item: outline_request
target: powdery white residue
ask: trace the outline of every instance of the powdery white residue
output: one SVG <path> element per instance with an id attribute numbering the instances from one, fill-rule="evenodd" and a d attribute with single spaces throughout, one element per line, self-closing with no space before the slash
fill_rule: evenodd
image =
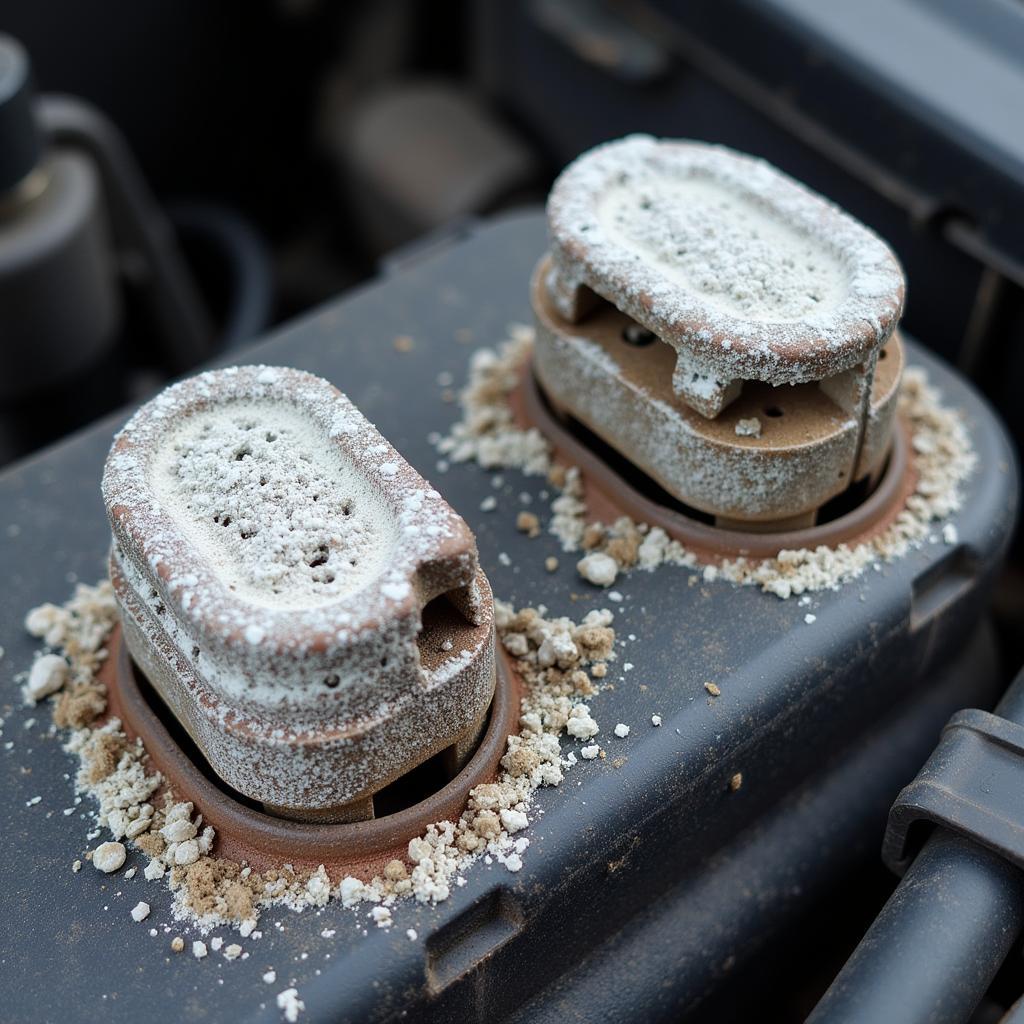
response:
<path id="1" fill-rule="evenodd" d="M 552 295 L 566 317 L 571 314 L 573 291 L 584 284 L 674 347 L 685 365 L 712 383 L 754 378 L 778 385 L 825 378 L 862 362 L 890 335 L 902 311 L 904 283 L 900 266 L 884 241 L 840 209 L 764 161 L 719 146 L 638 135 L 603 144 L 581 155 L 562 172 L 551 191 L 547 208 L 555 270 Z"/>
<path id="2" fill-rule="evenodd" d="M 545 324 L 534 355 L 537 371 L 546 380 L 572 381 L 570 397 L 562 396 L 585 424 L 615 424 L 622 448 L 635 454 L 638 464 L 672 490 L 679 489 L 691 504 L 706 511 L 716 510 L 736 518 L 779 517 L 796 508 L 819 507 L 833 495 L 836 465 L 850 465 L 855 458 L 859 427 L 854 419 L 834 418 L 815 444 L 794 446 L 788 458 L 769 457 L 757 446 L 712 443 L 694 423 L 703 419 L 678 403 L 648 394 L 640 409 L 630 387 L 624 384 L 617 364 L 602 346 L 587 338 L 548 331 Z"/>
<path id="3" fill-rule="evenodd" d="M 288 1024 L 295 1024 L 300 1014 L 305 1008 L 305 1004 L 299 996 L 297 988 L 291 987 L 277 994 L 276 1001 L 278 1007 L 282 1012 Z"/>
<path id="4" fill-rule="evenodd" d="M 127 844 L 140 850 L 149 861 L 143 873 L 147 881 L 167 884 L 174 895 L 173 914 L 203 931 L 233 922 L 244 936 L 251 933 L 261 909 L 279 904 L 297 910 L 338 900 L 349 908 L 366 902 L 383 908 L 373 916 L 378 924 L 391 924 L 391 908 L 404 899 L 437 904 L 463 883 L 462 872 L 480 857 L 519 872 L 530 843 L 527 831 L 537 788 L 561 784 L 565 770 L 578 762 L 574 753 L 562 754 L 561 735 L 583 738 L 599 731 L 586 701 L 597 695 L 609 661 L 616 657 L 612 613 L 605 609 L 588 612 L 579 623 L 564 617 L 547 617 L 543 609 L 516 609 L 497 601 L 494 618 L 498 639 L 513 657 L 524 686 L 519 734 L 509 736 L 497 781 L 474 787 L 458 820 L 437 822 L 409 843 L 406 858 L 389 862 L 378 877 L 330 880 L 323 866 L 301 872 L 286 864 L 262 873 L 214 855 L 214 829 L 203 824 L 202 809 L 166 790 L 161 801 L 152 799 L 164 781 L 150 766 L 142 741 L 128 739 L 116 718 L 95 726 L 96 716 L 72 733 L 65 748 L 79 758 L 76 790 L 96 800 L 95 824 L 110 831 L 122 855 Z M 105 633 L 97 639 L 91 616 L 72 617 L 64 607 L 30 612 L 29 621 L 37 625 L 42 617 L 66 623 L 60 635 L 73 672 L 90 686 L 102 686 L 94 676 L 107 652 L 102 645 L 116 619 L 108 614 Z M 97 588 L 80 588 L 69 605 L 85 608 L 84 589 L 109 609 L 109 583 Z M 75 635 L 75 620 L 102 653 L 97 657 L 80 649 Z M 104 846 L 99 848 L 101 866 L 107 867 Z M 221 940 L 215 937 L 209 947 L 218 951 Z"/>
<path id="5" fill-rule="evenodd" d="M 515 428 L 508 399 L 518 381 L 522 363 L 531 353 L 530 329 L 519 325 L 511 331 L 512 338 L 486 357 L 474 356 L 469 381 L 461 396 L 463 417 L 437 445 L 444 451 L 458 450 L 463 458 L 474 459 L 480 451 L 494 452 L 487 443 L 493 431 L 501 434 L 500 450 L 509 454 L 508 462 L 482 461 L 486 468 L 523 468 L 525 451 L 529 450 L 530 473 L 545 473 L 558 492 L 551 503 L 550 531 L 561 540 L 564 551 L 584 550 L 612 556 L 621 572 L 638 569 L 651 571 L 666 563 L 701 572 L 705 581 L 721 580 L 758 587 L 781 598 L 837 587 L 876 564 L 899 558 L 928 538 L 934 521 L 946 519 L 961 508 L 963 484 L 976 466 L 976 456 L 961 414 L 943 405 L 940 393 L 929 383 L 923 368 L 909 366 L 904 372 L 898 410 L 910 429 L 917 474 L 916 486 L 896 520 L 877 536 L 861 544 L 782 551 L 772 559 L 741 558 L 707 565 L 661 529 L 624 516 L 609 524 L 589 521 L 582 479 L 577 468 L 555 464 L 549 444 L 537 451 L 535 432 Z"/>
<path id="6" fill-rule="evenodd" d="M 366 667 L 349 665 L 345 681 L 360 679 L 392 651 L 393 594 L 447 543 L 460 540 L 471 551 L 472 538 L 465 524 L 339 391 L 319 377 L 284 367 L 232 367 L 199 375 L 172 386 L 141 408 L 118 435 L 104 469 L 103 492 L 115 536 L 115 555 L 143 601 L 149 594 L 180 635 L 185 659 L 198 639 L 202 654 L 201 671 L 214 688 L 281 702 L 336 670 L 357 632 L 367 648 Z M 473 586 L 477 568 L 469 556 L 452 568 L 447 586 Z M 283 684 L 279 652 L 286 650 L 293 677 Z M 411 656 L 415 637 L 402 638 Z M 382 650 L 370 651 L 376 638 Z"/>
<path id="7" fill-rule="evenodd" d="M 62 689 L 68 679 L 69 667 L 66 660 L 57 655 L 45 654 L 37 658 L 29 672 L 28 680 L 23 688 L 23 693 L 26 703 L 33 704 Z"/>
<path id="8" fill-rule="evenodd" d="M 489 699 L 493 676 L 488 646 L 460 677 L 455 655 L 428 677 L 417 644 L 420 604 L 435 594 L 461 590 L 470 622 L 483 627 L 491 618 L 490 590 L 480 571 L 473 538 L 466 524 L 336 388 L 323 379 L 290 368 L 251 366 L 212 371 L 176 384 L 142 407 L 118 435 L 104 468 L 103 492 L 115 540 L 112 560 L 128 645 L 161 690 L 189 690 L 195 735 L 223 779 L 252 798 L 285 806 L 328 806 L 367 791 L 376 774 L 400 773 L 416 752 L 418 714 L 457 729 L 462 717 L 469 723 Z M 289 739 L 313 731 L 347 730 L 352 720 L 367 724 L 346 739 L 350 757 L 339 758 L 336 744 L 308 744 L 305 759 L 295 759 Z"/>
<path id="9" fill-rule="evenodd" d="M 523 430 L 516 426 L 507 397 L 517 383 L 522 362 L 532 347 L 534 333 L 531 327 L 514 324 L 510 329 L 510 338 L 495 351 L 487 348 L 476 350 L 471 357 L 469 382 L 460 397 L 462 416 L 452 427 L 450 433 L 438 442 L 438 450 L 455 462 L 474 461 L 486 469 L 504 467 L 520 469 L 528 475 L 545 475 L 551 466 L 549 445 L 543 435 L 535 428 Z"/>
<path id="10" fill-rule="evenodd" d="M 360 473 L 332 446 L 323 445 L 313 425 L 293 408 L 237 401 L 222 409 L 201 411 L 185 419 L 159 449 L 152 480 L 154 492 L 202 555 L 215 565 L 223 581 L 242 598 L 270 607 L 293 608 L 326 603 L 357 590 L 377 574 L 395 539 L 386 528 L 387 513 Z"/>
<path id="11" fill-rule="evenodd" d="M 837 256 L 823 249 L 809 236 L 772 217 L 748 197 L 706 177 L 675 178 L 655 173 L 641 164 L 627 184 L 610 185 L 598 204 L 597 220 L 610 244 L 617 244 L 659 270 L 670 281 L 699 294 L 710 307 L 744 319 L 783 322 L 829 316 L 847 294 L 846 273 Z"/>

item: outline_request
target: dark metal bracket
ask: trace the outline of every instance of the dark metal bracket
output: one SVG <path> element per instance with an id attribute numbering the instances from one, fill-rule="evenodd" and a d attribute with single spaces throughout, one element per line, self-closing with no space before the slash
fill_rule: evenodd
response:
<path id="1" fill-rule="evenodd" d="M 914 781 L 902 790 L 890 812 L 882 853 L 885 864 L 902 877 L 931 830 L 925 826 L 938 826 L 982 844 L 1019 868 L 1024 868 L 1024 725 L 975 708 L 957 712 L 945 727 L 939 744 Z"/>

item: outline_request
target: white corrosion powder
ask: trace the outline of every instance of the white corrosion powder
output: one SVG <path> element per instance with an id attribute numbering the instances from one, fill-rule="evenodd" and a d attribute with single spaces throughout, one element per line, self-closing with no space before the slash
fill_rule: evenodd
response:
<path id="1" fill-rule="evenodd" d="M 465 810 L 456 821 L 438 822 L 408 844 L 407 859 L 388 862 L 382 874 L 367 881 L 349 876 L 334 885 L 323 867 L 301 874 L 286 864 L 261 876 L 246 866 L 220 862 L 231 885 L 246 885 L 252 897 L 252 916 L 234 921 L 222 896 L 214 911 L 197 912 L 189 901 L 188 878 L 191 867 L 213 857 L 214 830 L 203 822 L 200 809 L 167 793 L 161 808 L 150 802 L 163 779 L 150 769 L 142 742 L 128 740 L 117 719 L 76 729 L 65 748 L 80 757 L 76 788 L 98 800 L 96 823 L 125 838 L 150 859 L 143 873 L 147 881 L 164 881 L 174 892 L 173 915 L 204 930 L 230 923 L 251 935 L 260 909 L 281 904 L 294 909 L 325 906 L 332 898 L 351 908 L 366 901 L 374 905 L 373 919 L 383 928 L 391 923 L 394 903 L 405 898 L 432 904 L 446 900 L 455 887 L 466 883 L 461 872 L 478 859 L 499 863 L 512 873 L 520 870 L 531 840 L 522 834 L 529 826 L 535 790 L 559 784 L 578 758 L 571 751 L 563 757 L 560 736 L 585 739 L 599 730 L 583 697 L 593 698 L 616 653 L 611 611 L 592 610 L 578 623 L 566 618 L 547 618 L 541 609 L 516 610 L 496 601 L 495 624 L 499 640 L 516 652 L 516 669 L 524 684 L 519 734 L 509 737 L 498 780 L 472 789 Z M 29 622 L 61 622 L 62 648 L 80 685 L 101 686 L 94 676 L 106 653 L 102 645 L 117 619 L 108 582 L 94 588 L 80 587 L 67 607 L 29 613 Z M 116 841 L 98 846 L 93 861 L 100 870 L 115 870 L 125 862 L 125 845 Z M 79 645 L 73 628 L 77 620 L 90 639 L 90 645 Z M 239 946 L 226 947 L 225 956 L 245 957 Z M 220 951 L 223 940 L 215 936 L 209 948 Z M 105 630 L 96 634 L 96 622 L 105 622 Z M 82 614 L 69 616 L 68 607 L 76 607 Z"/>
<path id="2" fill-rule="evenodd" d="M 708 306 L 746 320 L 781 322 L 807 319 L 829 313 L 845 296 L 847 275 L 839 260 L 808 235 L 769 215 L 751 199 L 705 176 L 678 177 L 644 164 L 636 164 L 630 182 L 609 187 L 598 205 L 597 218 L 607 239 L 661 272 L 666 279 L 699 295 Z"/>
<path id="3" fill-rule="evenodd" d="M 611 556 L 598 552 L 591 552 L 577 563 L 577 569 L 583 578 L 598 586 L 607 587 L 614 583 L 618 572 L 618 564 Z"/>
<path id="4" fill-rule="evenodd" d="M 45 654 L 36 659 L 29 673 L 28 681 L 23 689 L 24 696 L 27 703 L 33 704 L 63 688 L 69 676 L 69 667 L 64 658 L 51 654 Z"/>
<path id="5" fill-rule="evenodd" d="M 276 1000 L 278 1008 L 282 1010 L 287 1021 L 291 1024 L 295 1024 L 299 1015 L 305 1008 L 304 1002 L 300 999 L 296 988 L 290 988 L 283 991 L 277 995 Z"/>
<path id="6" fill-rule="evenodd" d="M 124 864 L 126 857 L 126 848 L 119 842 L 104 842 L 97 847 L 93 854 L 92 863 L 100 872 L 111 873 L 117 870 Z"/>
<path id="7" fill-rule="evenodd" d="M 324 604 L 356 591 L 379 574 L 393 541 L 384 525 L 390 519 L 363 475 L 347 462 L 336 446 L 323 444 L 315 426 L 289 406 L 237 400 L 225 408 L 195 414 L 185 419 L 168 443 L 163 445 L 152 471 L 153 492 L 230 589 L 257 605 L 285 609 Z"/>
<path id="8" fill-rule="evenodd" d="M 584 284 L 676 346 L 686 367 L 711 382 L 754 378 L 778 384 L 824 378 L 860 362 L 884 337 L 898 318 L 902 303 L 903 275 L 892 253 L 880 238 L 834 205 L 762 161 L 716 146 L 632 136 L 595 147 L 575 160 L 558 178 L 548 199 L 548 218 L 556 272 L 553 297 L 566 313 L 573 290 Z M 803 352 L 798 360 L 791 357 L 796 346 Z"/>
<path id="9" fill-rule="evenodd" d="M 898 558 L 925 542 L 933 531 L 932 524 L 959 511 L 962 501 L 961 488 L 977 462 L 961 413 L 946 407 L 922 369 L 912 366 L 905 369 L 899 403 L 900 414 L 910 427 L 917 474 L 915 489 L 893 524 L 866 543 L 781 551 L 774 559 L 740 558 L 702 566 L 696 555 L 668 536 L 663 529 L 622 517 L 611 524 L 590 522 L 579 468 L 556 465 L 550 445 L 533 429 L 524 431 L 516 426 L 508 398 L 518 382 L 520 369 L 532 348 L 532 329 L 518 325 L 510 329 L 510 338 L 495 351 L 480 350 L 471 358 L 469 382 L 460 396 L 462 415 L 447 436 L 437 440 L 437 448 L 457 462 L 473 460 L 485 468 L 517 468 L 530 475 L 546 475 L 559 492 L 551 503 L 550 532 L 560 539 L 566 552 L 586 547 L 589 553 L 578 563 L 579 573 L 589 580 L 595 554 L 614 557 L 618 573 L 637 569 L 651 571 L 666 563 L 698 571 L 706 582 L 718 580 L 757 587 L 780 598 L 833 588 L 864 573 L 869 567 Z M 946 523 L 941 533 L 946 543 L 956 543 L 956 525 Z"/>

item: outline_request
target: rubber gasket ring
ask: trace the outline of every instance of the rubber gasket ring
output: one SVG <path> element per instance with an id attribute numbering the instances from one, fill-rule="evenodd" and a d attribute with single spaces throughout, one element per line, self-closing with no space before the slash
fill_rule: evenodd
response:
<path id="1" fill-rule="evenodd" d="M 690 550 L 713 561 L 737 557 L 772 558 L 781 550 L 806 549 L 865 541 L 881 532 L 897 518 L 917 482 L 906 425 L 898 417 L 889 460 L 878 484 L 866 500 L 846 514 L 819 526 L 781 532 L 759 533 L 720 528 L 696 520 L 647 498 L 569 431 L 549 409 L 532 368 L 532 360 L 527 360 L 510 398 L 514 414 L 521 425 L 536 427 L 551 443 L 558 459 L 580 468 L 592 518 L 609 522 L 622 515 L 659 527 Z"/>
<path id="2" fill-rule="evenodd" d="M 217 831 L 216 854 L 261 867 L 278 866 L 286 862 L 296 866 L 325 866 L 332 876 L 347 873 L 367 878 L 392 859 L 407 859 L 407 843 L 436 821 L 457 820 L 473 787 L 496 779 L 509 734 L 517 733 L 522 683 L 509 664 L 500 644 L 496 645 L 496 684 L 487 727 L 476 751 L 456 777 L 424 801 L 379 819 L 337 824 L 307 823 L 278 818 L 238 802 L 212 782 L 180 747 L 140 691 L 134 666 L 118 625 L 108 641 L 109 655 L 98 677 L 107 685 L 110 714 L 119 718 L 129 736 L 141 738 L 153 767 L 161 773 L 178 800 L 190 800 Z"/>

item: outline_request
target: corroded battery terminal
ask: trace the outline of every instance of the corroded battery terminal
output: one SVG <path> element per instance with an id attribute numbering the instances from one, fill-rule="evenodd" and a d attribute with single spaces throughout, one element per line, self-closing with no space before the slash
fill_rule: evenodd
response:
<path id="1" fill-rule="evenodd" d="M 449 757 L 454 773 L 471 753 L 484 725 L 495 685 L 493 601 L 469 527 L 340 392 L 324 380 L 296 370 L 272 367 L 243 367 L 205 373 L 172 387 L 144 406 L 118 435 L 107 461 L 102 488 L 114 536 L 110 570 L 121 611 L 125 641 L 138 668 L 190 735 L 215 774 L 233 789 L 278 815 L 306 820 L 347 821 L 374 817 L 374 795 L 435 754 Z"/>
<path id="2" fill-rule="evenodd" d="M 534 365 L 540 384 L 554 410 L 583 424 L 679 501 L 713 517 L 717 524 L 757 531 L 813 525 L 822 506 L 855 483 L 874 480 L 890 450 L 903 358 L 896 329 L 904 304 L 904 278 L 896 257 L 879 237 L 833 205 L 763 161 L 717 146 L 636 136 L 599 146 L 579 158 L 558 177 L 548 200 L 550 248 L 533 277 L 532 298 L 538 326 Z"/>

